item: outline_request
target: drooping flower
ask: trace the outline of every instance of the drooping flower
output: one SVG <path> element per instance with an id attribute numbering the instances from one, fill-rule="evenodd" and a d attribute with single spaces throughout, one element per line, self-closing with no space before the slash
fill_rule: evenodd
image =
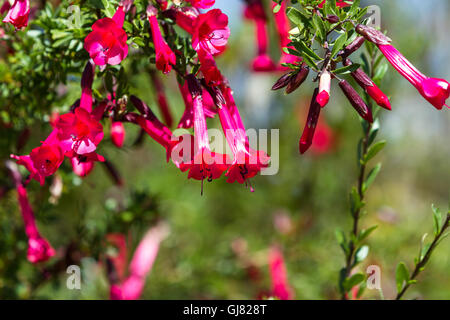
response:
<path id="1" fill-rule="evenodd" d="M 98 145 L 103 138 L 103 127 L 99 121 L 94 116 L 84 109 L 80 108 L 76 108 L 74 112 L 68 113 L 60 116 L 56 124 L 56 128 L 58 129 L 58 137 L 60 141 L 60 144 L 64 151 L 69 157 L 69 153 L 74 153 L 82 156 L 87 155 L 96 151 Z"/>
<path id="2" fill-rule="evenodd" d="M 119 6 L 116 12 L 112 18 L 108 18 L 108 17 L 97 20 L 92 27 L 92 31 L 85 39 L 84 47 L 89 53 L 95 64 L 101 66 L 108 64 L 115 65 L 119 64 L 128 54 L 127 36 L 125 32 L 122 28 L 124 21 L 125 14 L 123 6 Z"/>
<path id="3" fill-rule="evenodd" d="M 230 29 L 228 27 L 228 16 L 219 9 L 214 9 L 198 16 L 194 22 L 192 38 L 192 46 L 197 52 L 204 51 L 214 56 L 221 53 L 225 50 L 230 33 Z"/>
<path id="4" fill-rule="evenodd" d="M 420 94 L 438 110 L 442 109 L 450 95 L 450 89 L 449 82 L 443 79 L 434 78 L 430 78 L 424 75 L 393 46 L 390 44 L 392 40 L 380 31 L 368 26 L 358 24 L 354 30 L 366 38 L 365 39 L 377 45 L 380 50 L 393 67 L 418 90 Z"/>
<path id="5" fill-rule="evenodd" d="M 336 6 L 340 8 L 346 7 L 351 5 L 347 3 L 344 1 L 349 1 L 347 0 L 336 0 Z M 323 8 L 324 4 L 325 6 L 326 0 L 323 0 L 319 5 L 319 8 Z"/>
<path id="6" fill-rule="evenodd" d="M 378 45 L 380 50 L 395 69 L 417 89 L 422 96 L 438 110 L 442 109 L 450 95 L 450 87 L 449 82 L 443 79 L 431 78 L 424 75 L 395 48 L 391 45 Z"/>
<path id="7" fill-rule="evenodd" d="M 188 178 L 192 178 L 197 180 L 201 180 L 202 184 L 205 179 L 209 181 L 220 178 L 220 177 L 228 168 L 227 164 L 230 162 L 227 155 L 218 154 L 210 150 L 209 139 L 207 129 L 206 120 L 204 112 L 202 97 L 202 91 L 196 78 L 189 75 L 188 81 L 189 88 L 193 99 L 194 119 L 194 130 L 195 136 L 194 155 L 192 159 L 182 163 L 179 168 L 184 172 L 189 170 Z"/>
<path id="8" fill-rule="evenodd" d="M 140 298 L 145 285 L 146 280 L 155 262 L 161 242 L 168 236 L 169 231 L 167 226 L 163 225 L 158 225 L 149 230 L 139 244 L 134 254 L 129 266 L 129 276 L 121 283 L 112 285 L 110 291 L 110 298 L 114 300 L 136 300 Z"/>
<path id="9" fill-rule="evenodd" d="M 73 157 L 69 160 L 71 160 L 72 169 L 74 173 L 78 176 L 83 178 L 89 175 L 92 171 L 94 167 L 95 163 L 94 161 L 85 161 L 83 162 L 78 159 L 78 157 Z"/>
<path id="10" fill-rule="evenodd" d="M 249 143 L 243 123 L 232 94 L 231 88 L 224 86 L 221 89 L 227 104 L 219 109 L 219 116 L 224 133 L 233 154 L 233 160 L 226 174 L 228 184 L 236 182 L 240 183 L 249 183 L 249 179 L 257 175 L 262 169 L 267 167 L 270 159 L 265 152 L 251 149 Z M 250 186 L 251 191 L 253 191 L 252 187 Z"/>
<path id="11" fill-rule="evenodd" d="M 119 148 L 122 148 L 125 138 L 125 133 L 126 135 L 125 129 L 123 123 L 119 121 L 116 121 L 111 124 L 111 139 L 114 145 Z"/>
<path id="12" fill-rule="evenodd" d="M 257 52 L 257 57 L 255 57 L 252 63 L 252 70 L 259 72 L 267 72 L 274 71 L 276 68 L 275 64 L 272 60 L 268 54 L 268 42 L 267 17 L 264 11 L 263 5 L 260 0 L 256 0 L 258 1 L 253 1 L 246 6 L 244 13 L 245 18 L 255 21 Z"/>
<path id="13" fill-rule="evenodd" d="M 53 131 L 52 133 L 42 145 L 32 150 L 29 156 L 19 156 L 11 155 L 11 158 L 17 160 L 17 164 L 25 166 L 25 167 L 30 173 L 27 183 L 32 179 L 34 179 L 44 186 L 45 178 L 54 174 L 61 165 L 64 159 L 64 153 L 56 141 L 56 131 Z"/>
<path id="14" fill-rule="evenodd" d="M 318 88 L 316 88 L 313 94 L 304 130 L 301 137 L 299 144 L 299 149 L 301 154 L 305 153 L 308 150 L 312 143 L 314 136 L 317 124 L 319 119 L 321 108 L 320 104 L 317 101 L 318 92 Z"/>
<path id="15" fill-rule="evenodd" d="M 189 33 L 189 34 L 193 34 L 194 32 L 194 28 L 195 22 L 200 13 L 195 7 L 176 7 L 171 9 L 169 12 L 177 24 L 179 26 Z"/>
<path id="16" fill-rule="evenodd" d="M 172 65 L 176 65 L 176 58 L 175 54 L 172 50 L 168 45 L 161 33 L 157 18 L 157 9 L 150 4 L 147 8 L 147 15 L 149 22 L 155 49 L 156 57 L 156 65 L 157 69 L 161 71 L 165 74 L 169 73 L 172 69 Z"/>
<path id="17" fill-rule="evenodd" d="M 200 9 L 208 9 L 214 5 L 215 4 L 215 0 L 188 0 L 186 1 L 190 2 L 193 7 Z"/>
<path id="18" fill-rule="evenodd" d="M 15 0 L 12 6 L 9 10 L 6 16 L 2 21 L 6 23 L 11 23 L 16 29 L 20 29 L 27 26 L 29 17 L 30 9 L 30 4 L 29 0 Z"/>
<path id="19" fill-rule="evenodd" d="M 269 256 L 269 269 L 271 278 L 272 286 L 272 295 L 277 298 L 281 300 L 288 300 L 293 299 L 293 294 L 292 290 L 289 285 L 287 277 L 287 273 L 284 258 L 282 253 L 279 248 L 275 247 L 270 249 Z"/>
<path id="20" fill-rule="evenodd" d="M 328 104 L 330 96 L 331 84 L 331 75 L 329 71 L 323 71 L 320 77 L 319 88 L 319 93 L 317 97 L 317 102 L 322 108 L 326 106 Z"/>
<path id="21" fill-rule="evenodd" d="M 166 149 L 167 160 L 168 162 L 171 158 L 173 148 L 180 142 L 177 140 L 173 140 L 173 135 L 170 129 L 163 124 L 155 115 L 147 105 L 140 99 L 135 96 L 131 96 L 130 99 L 133 104 L 143 115 L 143 117 L 133 113 L 128 113 L 125 118 L 128 121 L 137 124 L 150 136 L 157 142 Z"/>
<path id="22" fill-rule="evenodd" d="M 201 64 L 200 69 L 208 85 L 218 86 L 222 82 L 223 78 L 221 73 L 216 64 L 214 57 L 209 53 L 201 49 L 198 53 L 199 60 Z"/>
<path id="23" fill-rule="evenodd" d="M 25 226 L 25 231 L 27 235 L 28 239 L 28 248 L 27 257 L 30 262 L 33 263 L 45 262 L 53 256 L 54 256 L 55 252 L 47 240 L 41 236 L 37 228 L 33 211 L 29 203 L 28 199 L 27 192 L 24 186 L 18 184 L 17 189 L 18 195 L 18 199 L 20 206 Z"/>
<path id="24" fill-rule="evenodd" d="M 35 263 L 43 262 L 54 256 L 55 252 L 47 240 L 40 235 L 36 223 L 34 214 L 28 199 L 28 197 L 26 189 L 22 183 L 22 177 L 17 167 L 13 162 L 7 161 L 6 166 L 11 173 L 17 191 L 18 201 L 25 227 L 25 232 L 28 238 L 28 248 L 27 257 L 30 262 Z"/>
<path id="25" fill-rule="evenodd" d="M 278 12 L 274 13 L 276 28 L 278 33 L 281 52 L 281 56 L 279 64 L 281 65 L 285 63 L 295 64 L 302 59 L 298 57 L 287 53 L 282 49 L 289 47 L 288 45 L 291 41 L 289 38 L 289 32 L 291 28 L 290 25 L 289 20 L 286 14 L 287 1 L 282 1 L 281 6 Z M 287 70 L 287 68 L 280 66 L 280 70 Z M 278 4 L 273 3 L 273 9 Z"/>

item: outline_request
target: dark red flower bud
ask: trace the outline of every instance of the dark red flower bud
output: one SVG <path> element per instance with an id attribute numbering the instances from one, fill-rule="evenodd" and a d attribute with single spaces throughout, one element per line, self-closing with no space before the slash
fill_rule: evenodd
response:
<path id="1" fill-rule="evenodd" d="M 341 55 L 345 58 L 347 57 L 356 51 L 364 44 L 365 40 L 365 38 L 363 37 L 357 37 L 354 41 L 344 48 L 344 49 L 341 53 Z"/>
<path id="2" fill-rule="evenodd" d="M 380 31 L 375 29 L 371 27 L 360 24 L 358 24 L 355 29 L 357 33 L 361 34 L 363 36 L 369 41 L 378 45 L 389 45 L 392 40 Z"/>
<path id="3" fill-rule="evenodd" d="M 331 23 L 333 24 L 334 23 L 338 23 L 340 20 L 338 16 L 334 15 L 327 15 L 326 20 Z"/>
<path id="4" fill-rule="evenodd" d="M 286 90 L 286 94 L 289 94 L 298 89 L 307 78 L 310 69 L 307 67 L 302 67 L 300 71 L 296 74 L 292 76 L 288 85 L 287 86 Z"/>
<path id="5" fill-rule="evenodd" d="M 316 127 L 320 116 L 321 107 L 317 101 L 317 96 L 319 92 L 319 88 L 316 88 L 313 95 L 311 102 L 306 124 L 302 135 L 299 144 L 299 149 L 301 154 L 305 153 L 309 149 L 312 144 Z"/>
<path id="6" fill-rule="evenodd" d="M 153 113 L 147 105 L 141 100 L 137 97 L 133 95 L 130 98 L 131 101 L 138 111 L 147 119 L 149 119 L 149 118 Z"/>
<path id="7" fill-rule="evenodd" d="M 218 87 L 214 86 L 210 86 L 207 84 L 205 79 L 202 79 L 201 82 L 203 86 L 212 98 L 215 105 L 220 108 L 226 104 L 226 100 L 222 92 Z"/>
<path id="8" fill-rule="evenodd" d="M 285 74 L 277 80 L 275 84 L 273 85 L 272 90 L 276 91 L 285 87 L 289 84 L 293 75 L 293 73 L 291 72 Z"/>
<path id="9" fill-rule="evenodd" d="M 362 118 L 369 122 L 373 123 L 373 118 L 372 113 L 371 111 L 363 100 L 352 86 L 345 80 L 340 80 L 339 85 L 342 90 L 354 108 L 359 114 Z"/>

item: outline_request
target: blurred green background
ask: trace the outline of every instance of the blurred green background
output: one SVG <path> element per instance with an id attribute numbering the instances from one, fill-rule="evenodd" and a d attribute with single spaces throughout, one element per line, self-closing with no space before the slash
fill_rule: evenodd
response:
<path id="1" fill-rule="evenodd" d="M 360 121 L 337 87 L 333 88 L 332 98 L 323 115 L 333 134 L 333 146 L 324 154 L 307 153 L 301 157 L 298 152 L 298 142 L 304 123 L 304 118 L 313 87 L 308 83 L 290 96 L 269 91 L 278 75 L 254 74 L 247 68 L 254 54 L 253 25 L 242 21 L 242 2 L 235 0 L 218 0 L 216 5 L 230 15 L 232 31 L 228 50 L 217 62 L 230 80 L 247 128 L 280 128 L 280 170 L 276 176 L 259 176 L 252 180 L 256 192 L 252 193 L 243 186 L 227 184 L 224 178 L 205 185 L 204 195 L 200 196 L 200 182 L 190 181 L 172 165 L 166 164 L 164 151 L 147 136 L 141 147 L 131 147 L 138 133 L 133 126 L 127 126 L 127 139 L 124 149 L 115 149 L 106 137 L 99 152 L 118 168 L 125 182 L 123 188 L 115 187 L 107 173 L 99 163 L 92 174 L 83 180 L 73 175 L 67 162 L 60 171 L 64 184 L 63 193 L 57 204 L 50 204 L 48 188 L 40 188 L 36 182 L 30 183 L 29 192 L 41 231 L 59 253 L 45 265 L 33 266 L 26 259 L 26 241 L 14 190 L 0 199 L 0 298 L 25 299 L 106 299 L 110 296 L 103 254 L 111 249 L 105 245 L 105 235 L 114 231 L 131 235 L 131 248 L 136 245 L 146 230 L 157 220 L 165 220 L 172 231 L 163 243 L 143 294 L 143 299 L 254 299 L 271 289 L 267 261 L 269 247 L 279 245 L 285 256 L 290 284 L 295 291 L 295 299 L 338 299 L 337 283 L 339 270 L 344 264 L 343 255 L 335 238 L 335 228 L 349 229 L 351 224 L 347 195 L 357 178 L 356 146 L 361 134 Z M 369 239 L 370 256 L 359 268 L 363 273 L 368 265 L 379 265 L 382 271 L 382 287 L 386 298 L 395 297 L 395 266 L 402 260 L 411 268 L 423 234 L 433 231 L 432 202 L 446 212 L 448 207 L 450 174 L 449 157 L 450 114 L 447 110 L 437 111 L 422 98 L 409 83 L 391 68 L 381 88 L 391 96 L 392 112 L 382 111 L 381 137 L 389 143 L 376 160 L 383 163 L 383 168 L 368 196 L 367 213 L 362 220 L 362 227 L 379 226 Z M 396 47 L 426 74 L 448 79 L 450 74 L 449 0 L 410 1 L 392 1 L 363 1 L 381 6 L 383 29 L 387 29 Z M 450 299 L 450 242 L 447 238 L 438 249 L 416 285 L 407 294 L 406 298 Z M 130 88 L 155 110 L 156 106 L 148 74 L 142 72 L 130 78 Z M 164 78 L 171 106 L 179 119 L 184 108 L 173 75 Z M 66 269 L 69 264 L 80 264 L 82 269 L 82 289 L 73 291 L 66 289 Z M 32 136 L 24 149 L 27 154 L 50 130 L 50 126 L 44 122 L 31 127 Z M 80 92 L 75 80 L 70 86 L 66 104 L 49 106 L 48 110 L 69 105 Z M 364 299 L 379 298 L 379 292 L 367 290 Z M 280 53 L 274 33 L 272 43 L 273 57 Z M 3 149 L 1 153 L 3 163 L 11 151 Z M 249 265 L 255 266 L 259 273 L 249 272 Z M 208 123 L 217 127 L 217 119 Z"/>

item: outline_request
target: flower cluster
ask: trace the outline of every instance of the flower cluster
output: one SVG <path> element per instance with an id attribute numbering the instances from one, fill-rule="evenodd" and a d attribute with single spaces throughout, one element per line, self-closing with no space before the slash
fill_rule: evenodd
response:
<path id="1" fill-rule="evenodd" d="M 349 57 L 360 49 L 366 41 L 377 46 L 380 51 L 399 73 L 412 83 L 422 96 L 436 108 L 442 109 L 450 94 L 449 83 L 443 79 L 431 78 L 424 75 L 416 68 L 396 49 L 391 44 L 391 40 L 381 32 L 373 28 L 363 24 L 365 11 L 359 8 L 357 1 L 352 5 L 347 1 L 323 1 L 319 3 L 305 0 L 301 2 L 303 6 L 303 11 L 288 7 L 288 17 L 297 24 L 305 26 L 302 30 L 298 29 L 291 35 L 291 46 L 288 51 L 302 59 L 300 65 L 291 64 L 292 71 L 282 76 L 273 86 L 273 90 L 278 90 L 286 87 L 286 93 L 290 93 L 297 89 L 307 78 L 311 70 L 316 73 L 314 81 L 319 83 L 313 94 L 306 123 L 299 144 L 300 153 L 304 153 L 311 147 L 322 109 L 329 104 L 331 93 L 331 85 L 333 80 L 337 80 L 340 88 L 360 117 L 371 124 L 374 119 L 371 104 L 366 102 L 348 80 L 344 79 L 342 75 L 349 74 L 353 79 L 378 106 L 391 111 L 391 104 L 387 95 L 382 92 L 373 79 L 366 74 L 358 64 L 353 62 Z M 317 44 L 323 52 L 322 58 L 314 49 Z M 313 25 L 321 27 L 314 31 Z M 337 66 L 342 63 L 342 67 Z"/>

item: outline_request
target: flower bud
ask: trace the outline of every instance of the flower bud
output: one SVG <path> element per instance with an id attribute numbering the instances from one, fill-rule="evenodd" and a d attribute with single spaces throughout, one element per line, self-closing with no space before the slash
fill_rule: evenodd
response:
<path id="1" fill-rule="evenodd" d="M 122 148 L 124 142 L 125 136 L 125 129 L 122 122 L 113 122 L 111 128 L 111 138 L 114 145 L 119 148 Z"/>
<path id="2" fill-rule="evenodd" d="M 369 122 L 373 123 L 373 117 L 371 111 L 363 100 L 352 86 L 345 80 L 340 80 L 339 85 L 349 101 L 362 118 Z"/>
<path id="3" fill-rule="evenodd" d="M 283 75 L 283 76 L 279 78 L 273 86 L 272 89 L 274 91 L 281 89 L 287 86 L 290 82 L 293 75 L 293 74 L 294 73 L 290 72 Z"/>
<path id="4" fill-rule="evenodd" d="M 310 106 L 305 127 L 300 140 L 299 145 L 299 149 L 301 154 L 305 153 L 309 149 L 312 144 L 316 127 L 320 116 L 321 106 L 317 102 L 317 97 L 319 92 L 319 88 L 316 88 L 313 95 Z"/>
<path id="5" fill-rule="evenodd" d="M 380 31 L 368 26 L 360 24 L 358 24 L 355 29 L 358 34 L 360 34 L 366 38 L 366 40 L 378 45 L 389 45 L 392 40 Z"/>
<path id="6" fill-rule="evenodd" d="M 286 94 L 290 94 L 291 93 L 300 87 L 300 86 L 306 79 L 309 73 L 309 68 L 307 67 L 302 67 L 300 71 L 295 75 L 292 76 L 288 85 L 287 86 L 286 90 Z"/>
<path id="7" fill-rule="evenodd" d="M 365 40 L 365 38 L 363 37 L 357 37 L 354 41 L 344 48 L 344 49 L 341 53 L 341 55 L 345 58 L 347 57 L 356 51 L 364 44 Z"/>
<path id="8" fill-rule="evenodd" d="M 327 15 L 326 20 L 331 23 L 334 24 L 334 23 L 338 23 L 340 20 L 338 16 L 334 15 Z"/>

